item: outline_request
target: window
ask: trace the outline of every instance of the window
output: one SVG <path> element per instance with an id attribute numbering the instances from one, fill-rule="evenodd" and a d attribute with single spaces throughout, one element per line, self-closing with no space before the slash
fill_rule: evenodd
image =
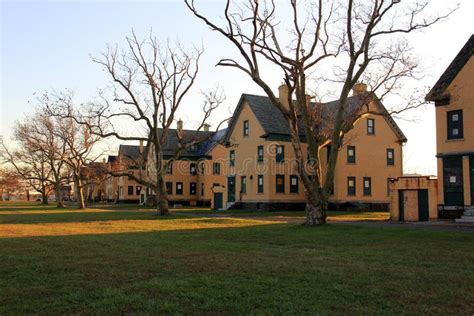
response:
<path id="1" fill-rule="evenodd" d="M 230 155 L 229 157 L 230 161 L 230 165 L 232 168 L 235 164 L 235 150 L 231 150 L 229 155 Z"/>
<path id="2" fill-rule="evenodd" d="M 276 175 L 276 193 L 284 193 L 285 191 L 285 176 L 283 175 Z"/>
<path id="3" fill-rule="evenodd" d="M 356 155 L 355 146 L 347 146 L 347 163 L 350 163 L 355 164 L 356 162 Z"/>
<path id="4" fill-rule="evenodd" d="M 172 195 L 172 182 L 166 182 L 166 191 L 168 195 Z"/>
<path id="5" fill-rule="evenodd" d="M 133 195 L 134 189 L 134 187 L 132 186 L 128 186 L 128 195 Z"/>
<path id="6" fill-rule="evenodd" d="M 290 193 L 298 193 L 298 177 L 294 175 L 291 175 L 290 178 Z"/>
<path id="7" fill-rule="evenodd" d="M 192 175 L 196 175 L 196 165 L 195 163 L 191 163 L 190 166 L 190 174 Z"/>
<path id="8" fill-rule="evenodd" d="M 139 195 L 141 194 L 141 191 L 142 187 L 140 186 L 136 186 L 136 194 Z"/>
<path id="9" fill-rule="evenodd" d="M 213 174 L 215 175 L 219 175 L 220 173 L 220 163 L 213 163 Z"/>
<path id="10" fill-rule="evenodd" d="M 258 191 L 256 192 L 260 193 L 263 193 L 264 190 L 263 185 L 263 175 L 258 175 L 258 181 L 257 186 L 258 184 Z"/>
<path id="11" fill-rule="evenodd" d="M 364 196 L 370 196 L 371 194 L 371 178 L 369 177 L 364 177 L 363 180 L 363 192 Z"/>
<path id="12" fill-rule="evenodd" d="M 174 163 L 170 162 L 166 164 L 166 169 L 165 173 L 169 175 L 171 175 L 173 170 L 173 164 Z"/>
<path id="13" fill-rule="evenodd" d="M 370 118 L 368 118 L 367 121 L 367 134 L 373 135 L 374 133 L 375 135 L 375 120 Z"/>
<path id="14" fill-rule="evenodd" d="M 451 111 L 447 112 L 447 126 L 448 130 L 447 133 L 447 138 L 450 139 L 459 139 L 463 138 L 463 114 L 462 110 L 454 110 L 456 111 Z"/>
<path id="15" fill-rule="evenodd" d="M 264 154 L 263 146 L 258 146 L 257 149 L 258 157 L 257 161 L 259 162 L 263 162 L 263 158 Z"/>
<path id="16" fill-rule="evenodd" d="M 183 193 L 183 183 L 181 182 L 177 182 L 176 185 L 176 194 L 178 195 L 182 195 Z"/>
<path id="17" fill-rule="evenodd" d="M 190 185 L 190 193 L 191 195 L 195 195 L 196 193 L 196 184 L 195 182 L 191 182 Z"/>
<path id="18" fill-rule="evenodd" d="M 394 149 L 390 148 L 387 148 L 386 155 L 387 153 L 387 165 L 394 165 Z"/>
<path id="19" fill-rule="evenodd" d="M 276 148 L 276 162 L 280 163 L 284 161 L 284 146 L 282 145 L 277 145 Z"/>
<path id="20" fill-rule="evenodd" d="M 240 192 L 242 193 L 246 193 L 246 176 L 241 176 L 241 188 Z"/>
<path id="21" fill-rule="evenodd" d="M 201 183 L 201 196 L 204 196 L 205 192 L 204 193 L 205 189 L 204 183 Z"/>
<path id="22" fill-rule="evenodd" d="M 247 120 L 246 119 L 243 123 L 243 134 L 244 136 L 248 136 L 249 134 L 249 121 Z"/>
<path id="23" fill-rule="evenodd" d="M 356 195 L 356 178 L 351 176 L 349 177 L 347 177 L 347 195 L 352 195 L 352 196 Z"/>

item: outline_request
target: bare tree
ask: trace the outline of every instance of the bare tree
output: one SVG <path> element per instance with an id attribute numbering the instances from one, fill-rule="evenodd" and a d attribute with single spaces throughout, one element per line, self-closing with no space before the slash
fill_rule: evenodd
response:
<path id="1" fill-rule="evenodd" d="M 4 194 L 6 200 L 10 200 L 12 196 L 26 190 L 25 186 L 20 176 L 12 169 L 7 169 L 0 165 L 0 201 L 3 201 Z"/>
<path id="2" fill-rule="evenodd" d="M 27 184 L 30 187 L 41 194 L 43 204 L 48 204 L 48 198 L 53 188 L 51 182 L 52 173 L 47 156 L 44 151 L 28 147 L 28 143 L 26 143 L 16 134 L 15 138 L 18 144 L 18 148 L 14 150 L 9 150 L 3 141 L 2 141 L 1 145 L 3 149 L 2 156 L 2 160 L 12 167 L 13 167 L 15 171 Z"/>
<path id="3" fill-rule="evenodd" d="M 227 0 L 223 12 L 224 16 L 222 23 L 213 21 L 197 8 L 194 0 L 185 0 L 187 7 L 199 19 L 230 42 L 239 51 L 239 56 L 221 59 L 217 65 L 235 68 L 245 73 L 264 90 L 275 107 L 279 109 L 289 124 L 292 144 L 298 163 L 298 168 L 306 193 L 306 225 L 325 224 L 329 193 L 333 185 L 336 162 L 344 130 L 344 116 L 350 91 L 360 80 L 372 85 L 372 92 L 366 95 L 368 103 L 375 98 L 374 92 L 382 88 L 389 91 L 401 83 L 404 78 L 414 77 L 416 66 L 407 49 L 407 43 L 402 35 L 426 28 L 450 15 L 452 11 L 448 11 L 445 15 L 427 16 L 428 1 L 375 0 L 291 1 L 288 8 L 276 5 L 274 1 L 249 0 L 241 5 Z M 319 80 L 330 80 L 337 83 L 338 106 L 330 122 L 331 132 L 321 133 L 314 119 L 318 111 L 318 106 L 309 106 L 307 95 L 310 75 Z M 280 72 L 282 80 L 288 89 L 287 100 L 282 100 L 276 96 L 262 70 L 267 62 Z M 328 165 L 325 174 L 321 169 L 320 149 L 330 142 L 331 147 Z M 313 171 L 307 171 L 299 129 L 303 129 Z M 337 70 L 334 78 L 328 78 L 328 73 L 321 70 L 323 65 L 332 64 L 335 59 L 339 62 L 332 67 Z M 289 23 L 281 23 L 278 19 L 278 8 L 286 12 L 282 16 L 289 16 Z"/>
<path id="4" fill-rule="evenodd" d="M 63 123 L 59 119 L 50 117 L 45 114 L 45 108 L 40 108 L 35 111 L 33 115 L 28 117 L 23 121 L 16 124 L 15 129 L 16 139 L 21 142 L 22 146 L 26 146 L 27 150 L 42 152 L 47 160 L 48 166 L 52 176 L 47 181 L 54 187 L 55 197 L 57 207 L 63 207 L 62 192 L 62 186 L 67 176 L 67 170 L 66 159 L 68 155 L 68 148 L 66 142 L 58 134 L 60 127 Z M 40 99 L 40 103 L 47 102 L 47 95 L 45 94 Z"/>
<path id="5" fill-rule="evenodd" d="M 196 48 L 191 53 L 184 50 L 179 43 L 174 46 L 168 42 L 162 43 L 151 35 L 146 40 L 140 40 L 132 31 L 132 36 L 126 38 L 127 48 L 120 52 L 117 47 L 109 47 L 106 52 L 92 61 L 103 67 L 111 79 L 111 88 L 99 91 L 98 100 L 92 102 L 79 113 L 72 115 L 64 115 L 64 104 L 58 104 L 51 112 L 57 115 L 67 116 L 88 127 L 91 134 L 104 138 L 114 138 L 119 140 L 141 142 L 145 146 L 139 157 L 127 162 L 134 165 L 138 172 L 130 175 L 127 170 L 113 170 L 113 176 L 128 176 L 156 193 L 157 213 L 162 216 L 169 213 L 168 201 L 163 174 L 167 163 L 171 163 L 172 159 L 164 160 L 163 151 L 168 139 L 171 127 L 176 119 L 176 113 L 196 81 L 199 70 L 199 60 L 204 50 Z M 204 140 L 199 135 L 215 110 L 223 101 L 223 95 L 217 90 L 206 94 L 202 109 L 203 114 L 195 133 L 190 137 L 182 137 L 183 133 L 177 132 L 180 145 L 173 155 L 177 159 L 181 152 Z M 154 174 L 150 176 L 145 167 L 153 165 Z"/>

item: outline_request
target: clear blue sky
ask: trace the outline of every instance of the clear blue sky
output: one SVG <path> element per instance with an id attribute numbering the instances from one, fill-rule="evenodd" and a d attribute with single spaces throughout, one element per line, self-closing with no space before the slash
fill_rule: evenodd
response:
<path id="1" fill-rule="evenodd" d="M 120 45 L 133 28 L 139 34 L 146 35 L 152 28 L 155 35 L 161 38 L 179 39 L 184 43 L 204 44 L 206 51 L 202 65 L 203 73 L 197 90 L 212 86 L 218 82 L 225 90 L 227 97 L 227 106 L 233 110 L 242 92 L 263 93 L 244 76 L 235 70 L 213 67 L 219 58 L 235 53 L 228 43 L 209 30 L 186 10 L 182 1 L 148 1 L 144 2 L 102 1 L 98 3 L 90 1 L 0 1 L 1 38 L 0 45 L 1 68 L 0 73 L 0 134 L 9 137 L 12 124 L 34 106 L 34 93 L 50 89 L 72 88 L 81 101 L 93 96 L 97 87 L 103 87 L 108 79 L 98 66 L 90 62 L 90 55 L 97 55 L 103 52 L 107 43 Z M 449 21 L 435 27 L 424 33 L 413 37 L 416 55 L 421 56 L 430 74 L 420 85 L 432 85 L 462 46 L 474 30 L 472 14 L 474 10 L 474 0 L 463 0 L 461 8 Z M 405 152 L 407 172 L 435 173 L 434 110 L 430 108 L 414 114 L 420 117 L 419 123 L 399 122 L 409 140 Z M 202 1 L 201 5 L 218 16 L 222 6 L 222 1 Z M 182 113 L 183 119 L 192 121 L 192 112 Z M 441 0 L 433 0 L 441 9 L 447 3 Z M 226 108 L 221 117 L 229 116 Z M 275 78 L 276 86 L 279 79 Z"/>

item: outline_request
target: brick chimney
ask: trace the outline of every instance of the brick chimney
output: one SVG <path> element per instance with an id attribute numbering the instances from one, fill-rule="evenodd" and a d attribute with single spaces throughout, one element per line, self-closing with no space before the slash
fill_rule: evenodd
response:
<path id="1" fill-rule="evenodd" d="M 177 122 L 177 135 L 179 139 L 182 139 L 184 135 L 183 128 L 183 122 L 180 118 Z"/>
<path id="2" fill-rule="evenodd" d="M 288 87 L 284 84 L 283 84 L 278 87 L 279 92 L 279 99 L 283 106 L 287 109 L 289 109 L 288 98 L 289 91 Z"/>
<path id="3" fill-rule="evenodd" d="M 353 91 L 353 96 L 356 96 L 364 93 L 367 92 L 367 85 L 363 83 L 358 83 L 354 84 L 354 85 L 352 89 Z"/>
<path id="4" fill-rule="evenodd" d="M 209 131 L 210 127 L 210 125 L 208 124 L 204 124 L 203 126 L 203 130 L 207 132 Z"/>

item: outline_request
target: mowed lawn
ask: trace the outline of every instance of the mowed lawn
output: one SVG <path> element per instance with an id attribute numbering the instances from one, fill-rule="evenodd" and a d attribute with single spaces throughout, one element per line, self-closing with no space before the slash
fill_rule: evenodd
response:
<path id="1" fill-rule="evenodd" d="M 155 217 L 152 210 L 122 207 L 110 210 L 105 207 L 83 211 L 33 205 L 2 204 L 0 208 L 0 315 L 33 313 L 46 314 L 309 314 L 443 314 L 472 315 L 474 311 L 474 233 L 400 228 L 342 225 L 334 223 L 317 229 L 284 222 L 285 214 L 267 221 L 264 217 L 216 218 L 195 215 L 209 211 L 178 211 L 167 217 Z M 336 220 L 349 214 L 330 213 Z M 375 213 L 374 218 L 383 216 Z"/>

